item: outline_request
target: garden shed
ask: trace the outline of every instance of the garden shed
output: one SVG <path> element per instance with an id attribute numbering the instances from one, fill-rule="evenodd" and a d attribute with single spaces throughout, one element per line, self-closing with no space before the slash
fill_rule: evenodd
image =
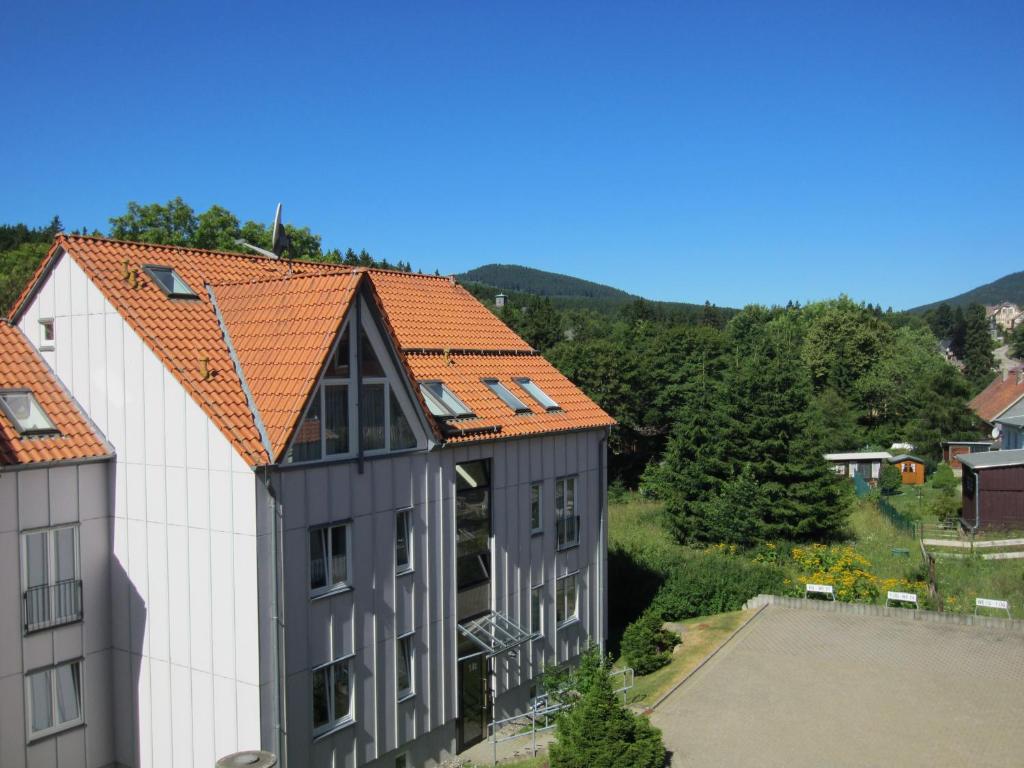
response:
<path id="1" fill-rule="evenodd" d="M 876 451 L 872 452 L 863 451 L 859 452 L 833 453 L 823 455 L 825 459 L 831 465 L 836 474 L 847 477 L 859 476 L 871 485 L 876 485 L 879 479 L 883 462 L 889 461 L 893 458 L 890 453 L 883 451 Z"/>
<path id="2" fill-rule="evenodd" d="M 909 454 L 901 454 L 888 459 L 889 463 L 896 466 L 900 469 L 902 485 L 919 485 L 925 483 L 925 461 L 919 457 Z"/>
<path id="3" fill-rule="evenodd" d="M 966 528 L 1024 530 L 1024 449 L 1017 449 L 961 455 L 960 460 L 963 466 L 962 485 L 962 522 Z"/>
<path id="4" fill-rule="evenodd" d="M 959 458 L 962 454 L 969 454 L 986 452 L 990 451 L 993 447 L 991 440 L 984 441 L 952 440 L 942 443 L 943 461 L 949 465 L 955 474 L 959 475 L 961 470 L 961 466 Z"/>

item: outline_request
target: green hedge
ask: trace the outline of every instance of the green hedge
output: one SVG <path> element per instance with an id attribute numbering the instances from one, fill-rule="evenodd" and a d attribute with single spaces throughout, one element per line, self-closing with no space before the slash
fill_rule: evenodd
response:
<path id="1" fill-rule="evenodd" d="M 623 634 L 621 642 L 621 653 L 627 664 L 639 675 L 648 674 L 668 664 L 671 660 L 673 647 L 682 640 L 677 634 L 663 628 L 661 618 L 656 612 L 646 611 L 634 622 L 628 626 Z"/>
<path id="2" fill-rule="evenodd" d="M 656 595 L 650 609 L 663 620 L 675 621 L 740 609 L 747 600 L 760 593 L 782 593 L 784 575 L 781 569 L 773 565 L 751 561 L 740 556 L 716 552 L 706 552 L 687 558 L 678 564 Z"/>

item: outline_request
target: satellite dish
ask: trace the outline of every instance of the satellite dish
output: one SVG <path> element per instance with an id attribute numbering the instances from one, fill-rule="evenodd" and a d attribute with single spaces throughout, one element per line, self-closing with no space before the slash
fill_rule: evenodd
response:
<path id="1" fill-rule="evenodd" d="M 282 211 L 282 204 L 278 203 L 276 210 L 272 230 L 271 249 L 279 258 L 284 251 L 290 249 L 290 239 L 281 221 Z"/>
<path id="2" fill-rule="evenodd" d="M 994 439 L 998 439 L 1001 433 L 1000 425 L 998 423 L 993 429 L 990 436 Z"/>
<path id="3" fill-rule="evenodd" d="M 281 221 L 282 209 L 282 204 L 278 202 L 272 227 L 271 244 L 271 251 L 247 242 L 240 238 L 234 240 L 237 244 L 263 256 L 273 259 L 279 259 L 285 250 L 289 250 L 291 243 L 284 226 Z"/>

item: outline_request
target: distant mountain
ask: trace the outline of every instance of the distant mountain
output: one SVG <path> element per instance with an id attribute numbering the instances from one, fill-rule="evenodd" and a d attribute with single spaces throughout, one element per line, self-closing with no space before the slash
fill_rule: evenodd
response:
<path id="1" fill-rule="evenodd" d="M 1007 275 L 992 282 L 945 300 L 939 301 L 913 308 L 910 312 L 923 312 L 944 303 L 953 307 L 974 304 L 991 305 L 1006 301 L 1020 305 L 1024 304 L 1024 272 L 1018 272 Z"/>
<path id="2" fill-rule="evenodd" d="M 619 289 L 590 281 L 562 274 L 515 265 L 489 264 L 471 270 L 456 276 L 459 281 L 469 281 L 491 286 L 501 290 L 545 296 L 552 298 L 591 298 L 627 302 L 637 299 L 637 297 Z"/>
<path id="3" fill-rule="evenodd" d="M 489 264 L 456 275 L 456 279 L 470 288 L 475 295 L 483 299 L 487 288 L 504 292 L 512 296 L 516 294 L 531 294 L 550 298 L 555 305 L 567 309 L 613 310 L 636 301 L 640 297 L 610 286 L 562 274 L 515 265 Z M 651 301 L 650 303 L 669 312 L 689 315 L 699 309 L 703 310 L 703 305 L 680 302 Z M 734 310 L 722 308 L 728 317 Z"/>

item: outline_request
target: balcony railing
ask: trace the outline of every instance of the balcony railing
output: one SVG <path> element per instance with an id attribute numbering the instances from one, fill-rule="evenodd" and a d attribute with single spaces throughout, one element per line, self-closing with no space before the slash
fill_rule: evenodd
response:
<path id="1" fill-rule="evenodd" d="M 23 614 L 24 628 L 26 633 L 74 622 L 82 619 L 82 580 L 66 580 L 57 583 L 30 588 L 23 594 Z"/>

